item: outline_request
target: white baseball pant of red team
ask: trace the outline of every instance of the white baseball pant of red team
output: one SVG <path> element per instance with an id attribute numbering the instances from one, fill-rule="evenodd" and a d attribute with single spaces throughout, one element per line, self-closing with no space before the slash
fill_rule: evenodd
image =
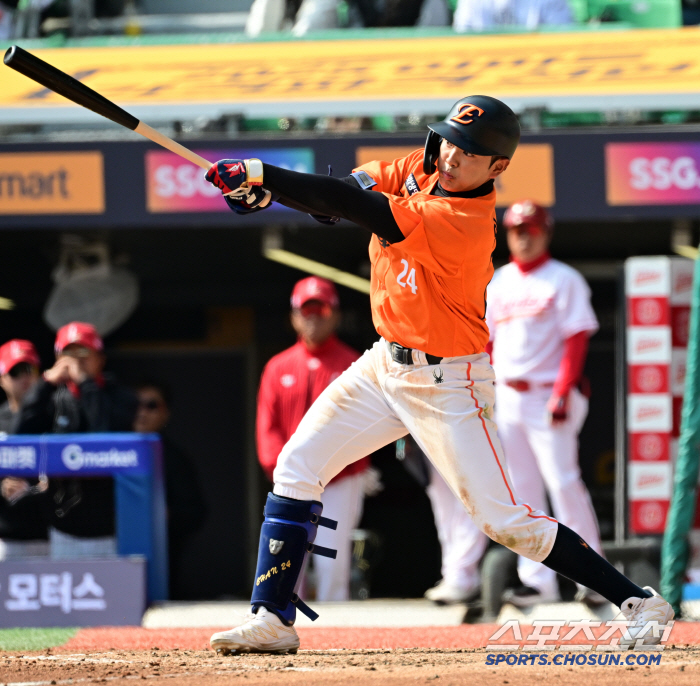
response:
<path id="1" fill-rule="evenodd" d="M 460 500 L 455 497 L 448 485 L 430 462 L 430 483 L 426 490 L 430 500 L 442 553 L 441 574 L 443 581 L 450 586 L 460 589 L 466 592 L 473 590 L 481 586 L 479 564 L 488 544 L 488 540 L 472 521 Z"/>
<path id="2" fill-rule="evenodd" d="M 547 493 L 557 520 L 576 531 L 597 553 L 602 553 L 597 521 L 587 488 L 582 481 L 578 458 L 578 436 L 588 412 L 588 401 L 577 389 L 570 392 L 568 417 L 565 422 L 551 426 L 546 417 L 546 405 L 551 395 L 551 386 L 535 388 L 523 393 L 503 384 L 498 384 L 496 394 L 496 419 L 512 482 L 518 494 L 532 506 L 547 512 Z M 544 596 L 558 597 L 558 589 L 555 571 L 521 556 L 518 565 L 518 574 L 524 585 L 538 589 Z"/>
<path id="3" fill-rule="evenodd" d="M 558 528 L 557 521 L 517 500 L 504 463 L 503 453 L 492 416 L 494 401 L 494 373 L 486 353 L 445 359 L 437 366 L 428 366 L 424 353 L 413 351 L 414 365 L 403 365 L 392 360 L 385 340 L 380 340 L 326 389 L 311 407 L 282 451 L 274 474 L 274 494 L 301 500 L 319 500 L 326 484 L 347 465 L 409 433 L 462 502 L 478 527 L 493 539 L 520 554 L 540 562 L 550 553 Z"/>
<path id="4" fill-rule="evenodd" d="M 316 601 L 344 601 L 350 599 L 350 584 L 352 557 L 352 530 L 358 526 L 361 518 L 364 496 L 364 473 L 358 473 L 335 480 L 328 484 L 321 496 L 324 516 L 337 521 L 338 525 L 336 530 L 319 527 L 315 541 L 318 545 L 337 550 L 337 557 L 333 559 L 317 555 L 313 556 L 313 564 L 316 574 Z"/>

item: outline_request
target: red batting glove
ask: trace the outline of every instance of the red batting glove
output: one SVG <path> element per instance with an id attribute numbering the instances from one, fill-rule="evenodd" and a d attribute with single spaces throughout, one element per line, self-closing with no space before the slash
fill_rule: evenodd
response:
<path id="1" fill-rule="evenodd" d="M 555 426 L 566 421 L 568 417 L 568 393 L 565 395 L 552 395 L 547 404 L 547 417 L 549 424 Z"/>

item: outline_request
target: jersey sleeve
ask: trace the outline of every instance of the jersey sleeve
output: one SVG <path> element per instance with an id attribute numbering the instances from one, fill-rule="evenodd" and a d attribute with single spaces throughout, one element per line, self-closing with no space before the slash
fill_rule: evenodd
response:
<path id="1" fill-rule="evenodd" d="M 598 322 L 592 307 L 590 299 L 590 289 L 584 278 L 577 271 L 571 270 L 566 275 L 556 292 L 555 304 L 558 327 L 563 339 L 567 339 L 574 335 L 584 331 L 591 335 L 598 330 Z"/>
<path id="2" fill-rule="evenodd" d="M 391 195 L 399 195 L 403 185 L 411 170 L 418 159 L 422 160 L 423 150 L 417 150 L 407 156 L 390 162 L 380 161 L 373 161 L 360 166 L 352 171 L 365 171 L 373 180 L 377 185 L 371 190 Z"/>

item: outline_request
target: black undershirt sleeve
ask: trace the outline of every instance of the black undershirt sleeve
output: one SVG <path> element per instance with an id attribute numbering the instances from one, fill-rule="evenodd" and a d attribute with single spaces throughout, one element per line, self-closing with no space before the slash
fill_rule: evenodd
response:
<path id="1" fill-rule="evenodd" d="M 270 191 L 278 202 L 286 206 L 311 214 L 342 218 L 350 221 L 392 243 L 399 243 L 404 237 L 393 216 L 388 199 L 381 193 L 362 190 L 356 184 L 348 180 L 313 174 L 301 173 L 284 169 L 264 163 L 264 188 Z"/>

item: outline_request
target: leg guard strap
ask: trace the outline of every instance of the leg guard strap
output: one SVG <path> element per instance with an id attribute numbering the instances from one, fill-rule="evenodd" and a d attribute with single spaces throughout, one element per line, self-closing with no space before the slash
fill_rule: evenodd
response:
<path id="1" fill-rule="evenodd" d="M 334 529 L 337 523 L 321 516 L 323 505 L 316 501 L 300 501 L 270 493 L 264 511 L 265 517 L 261 531 L 256 574 L 251 602 L 254 610 L 262 606 L 273 612 L 288 626 L 295 622 L 297 608 L 313 620 L 319 616 L 298 598 L 297 591 L 302 578 L 308 552 L 335 558 L 338 552 L 322 546 L 315 546 L 314 542 L 319 524 Z"/>
<path id="2" fill-rule="evenodd" d="M 314 611 L 295 593 L 292 598 L 291 601 L 300 611 L 310 619 L 314 621 L 320 616 Z"/>
<path id="3" fill-rule="evenodd" d="M 318 523 L 318 525 L 333 530 L 337 529 L 338 522 L 329 518 L 324 517 L 320 516 L 312 515 L 312 520 L 311 518 L 312 523 Z M 316 518 L 317 522 L 314 522 L 314 518 Z"/>
<path id="4" fill-rule="evenodd" d="M 310 544 L 306 547 L 308 552 L 312 553 L 333 559 L 336 559 L 337 555 L 337 550 L 332 549 L 315 544 Z"/>

